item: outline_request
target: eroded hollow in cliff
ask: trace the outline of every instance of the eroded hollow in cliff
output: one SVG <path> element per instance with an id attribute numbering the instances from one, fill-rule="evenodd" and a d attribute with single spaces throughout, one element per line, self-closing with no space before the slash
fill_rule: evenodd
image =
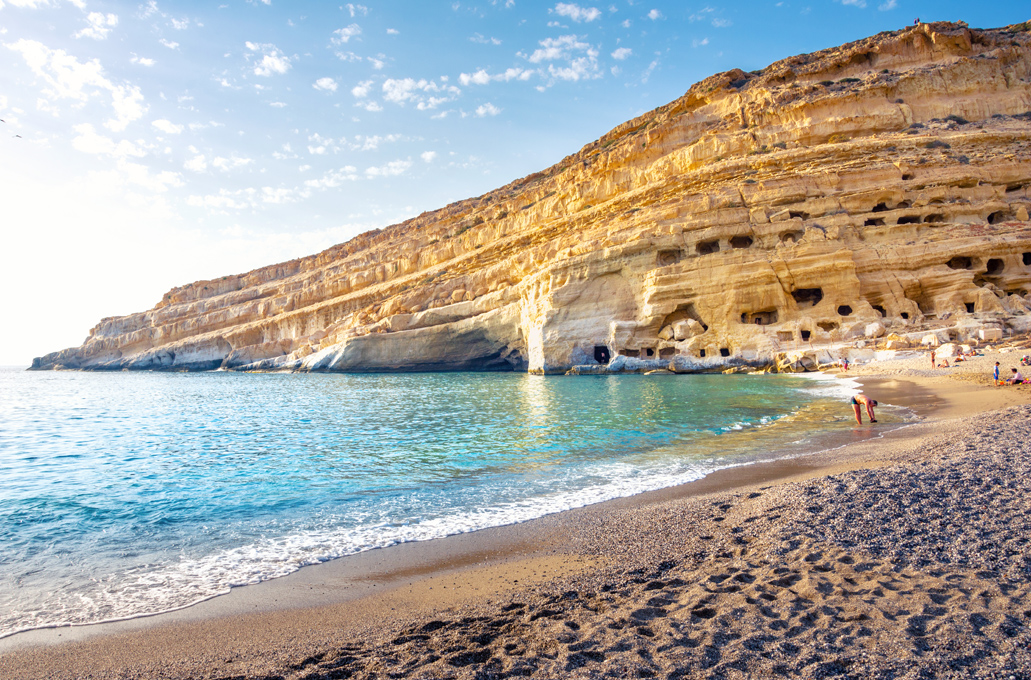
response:
<path id="1" fill-rule="evenodd" d="M 721 357 L 728 357 L 730 356 L 730 352 L 729 348 L 720 348 L 719 352 Z"/>
<path id="2" fill-rule="evenodd" d="M 676 353 L 676 349 L 671 347 L 659 349 L 659 359 L 672 359 Z"/>
<path id="3" fill-rule="evenodd" d="M 768 325 L 777 323 L 779 315 L 777 309 L 772 309 L 749 313 L 743 312 L 741 315 L 741 323 L 759 325 Z"/>
<path id="4" fill-rule="evenodd" d="M 696 245 L 696 252 L 700 255 L 707 255 L 719 252 L 720 248 L 718 239 L 713 241 L 701 242 Z"/>
<path id="5" fill-rule="evenodd" d="M 906 215 L 898 218 L 896 223 L 897 225 L 916 224 L 920 223 L 921 219 L 920 216 Z"/>
<path id="6" fill-rule="evenodd" d="M 888 206 L 884 202 L 876 204 L 871 211 L 875 213 L 880 212 L 885 212 L 889 210 Z"/>
<path id="7" fill-rule="evenodd" d="M 627 357 L 635 358 L 639 358 L 641 354 L 640 350 L 636 349 L 631 349 L 625 348 L 619 351 L 621 352 L 619 353 Z"/>
<path id="8" fill-rule="evenodd" d="M 667 315 L 660 326 L 663 327 L 674 324 L 678 322 L 691 319 L 702 325 L 703 331 L 707 331 L 709 327 L 699 315 L 693 303 L 685 303 L 677 306 L 671 314 Z"/>
<path id="9" fill-rule="evenodd" d="M 749 247 L 755 242 L 751 236 L 744 235 L 741 235 L 730 238 L 730 245 L 735 249 L 744 249 Z"/>
<path id="10" fill-rule="evenodd" d="M 801 329 L 800 334 L 802 341 L 807 342 L 811 339 L 811 331 L 807 329 L 802 331 Z"/>
<path id="11" fill-rule="evenodd" d="M 601 364 L 608 364 L 611 358 L 609 349 L 605 346 L 594 346 L 594 357 L 597 362 Z"/>
<path id="12" fill-rule="evenodd" d="M 973 314 L 975 311 L 975 303 L 971 302 L 967 302 L 966 304 L 965 302 L 965 309 L 968 314 Z"/>
<path id="13" fill-rule="evenodd" d="M 839 323 L 835 322 L 822 321 L 817 323 L 818 327 L 825 332 L 830 332 L 839 328 Z"/>
<path id="14" fill-rule="evenodd" d="M 1008 215 L 1005 211 L 997 211 L 988 215 L 987 220 L 988 224 L 997 224 L 1002 222 L 1007 219 Z"/>
<path id="15" fill-rule="evenodd" d="M 795 230 L 782 233 L 780 238 L 783 243 L 795 243 L 801 240 L 804 235 L 804 231 L 800 230 Z"/>
<path id="16" fill-rule="evenodd" d="M 1031 265 L 1031 252 L 1026 252 L 1022 253 L 1022 263 L 1025 265 Z"/>
<path id="17" fill-rule="evenodd" d="M 656 263 L 658 267 L 670 266 L 679 263 L 682 259 L 682 251 L 679 249 L 674 249 L 670 250 L 658 250 Z"/>
<path id="18" fill-rule="evenodd" d="M 947 263 L 948 267 L 955 270 L 962 269 L 972 269 L 972 260 L 970 257 L 962 256 L 957 256 L 950 259 Z"/>
<path id="19" fill-rule="evenodd" d="M 926 223 L 940 223 L 945 221 L 945 215 L 938 213 L 933 213 L 925 216 L 922 220 Z"/>
<path id="20" fill-rule="evenodd" d="M 1005 267 L 1003 260 L 998 258 L 992 258 L 987 261 L 985 276 L 998 276 L 1004 273 Z"/>
<path id="21" fill-rule="evenodd" d="M 879 313 L 882 318 L 886 317 L 887 316 L 886 311 L 884 307 L 879 305 L 872 305 L 872 308 Z"/>
<path id="22" fill-rule="evenodd" d="M 794 290 L 791 294 L 799 308 L 813 307 L 821 302 L 823 298 L 823 293 L 821 288 L 806 288 Z"/>
<path id="23" fill-rule="evenodd" d="M 842 305 L 837 308 L 837 313 L 841 316 L 847 316 L 851 315 L 853 311 L 851 307 L 847 305 Z"/>
<path id="24" fill-rule="evenodd" d="M 870 218 L 865 220 L 864 226 L 884 226 L 885 224 L 884 220 L 880 218 Z"/>

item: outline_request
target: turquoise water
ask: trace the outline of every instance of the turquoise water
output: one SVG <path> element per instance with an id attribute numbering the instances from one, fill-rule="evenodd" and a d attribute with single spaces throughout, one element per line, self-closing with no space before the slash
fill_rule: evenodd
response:
<path id="1" fill-rule="evenodd" d="M 0 370 L 0 636 L 39 626 L 83 623 L 141 615 L 185 606 L 242 585 L 284 575 L 308 564 L 399 542 L 426 539 L 525 520 L 574 507 L 697 479 L 715 469 L 771 456 L 771 451 L 792 451 L 827 432 L 844 430 L 852 416 L 846 383 L 781 376 L 611 376 L 547 377 L 519 374 L 310 375 L 211 373 L 94 373 Z"/>

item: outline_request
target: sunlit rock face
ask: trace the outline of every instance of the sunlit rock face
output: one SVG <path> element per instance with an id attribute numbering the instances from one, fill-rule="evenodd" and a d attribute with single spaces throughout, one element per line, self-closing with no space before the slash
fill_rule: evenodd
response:
<path id="1" fill-rule="evenodd" d="M 1031 36 L 1027 24 L 989 31 L 942 23 L 921 25 L 776 63 L 759 72 L 730 71 L 695 84 L 682 98 L 620 126 L 552 167 L 477 198 L 467 199 L 299 260 L 173 289 L 150 311 L 100 321 L 82 346 L 38 358 L 33 368 L 201 370 L 214 369 L 331 371 L 516 370 L 543 372 L 651 369 L 710 370 L 739 365 L 792 366 L 791 352 L 832 350 L 862 340 L 872 346 L 903 347 L 935 330 L 942 341 L 1031 327 Z"/>

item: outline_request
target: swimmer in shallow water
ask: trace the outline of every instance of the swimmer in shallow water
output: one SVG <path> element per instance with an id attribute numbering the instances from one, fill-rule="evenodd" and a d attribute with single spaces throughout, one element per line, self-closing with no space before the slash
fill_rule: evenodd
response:
<path id="1" fill-rule="evenodd" d="M 879 403 L 863 394 L 857 394 L 851 398 L 851 403 L 853 407 L 856 419 L 858 424 L 862 425 L 862 408 L 864 405 L 869 417 L 871 423 L 877 423 L 873 408 Z"/>

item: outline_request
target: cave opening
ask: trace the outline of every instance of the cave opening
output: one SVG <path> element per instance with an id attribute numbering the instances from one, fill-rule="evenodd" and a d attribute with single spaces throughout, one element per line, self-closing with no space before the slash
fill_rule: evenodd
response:
<path id="1" fill-rule="evenodd" d="M 1025 265 L 1031 265 L 1031 252 L 1026 252 L 1022 253 L 1022 263 Z"/>
<path id="2" fill-rule="evenodd" d="M 865 220 L 864 225 L 868 227 L 871 226 L 884 226 L 885 224 L 884 220 L 880 218 L 870 218 Z"/>
<path id="3" fill-rule="evenodd" d="M 886 311 L 884 307 L 879 305 L 872 305 L 872 308 L 879 313 L 882 318 L 886 317 L 887 316 Z"/>
<path id="4" fill-rule="evenodd" d="M 962 269 L 972 269 L 972 258 L 965 256 L 957 256 L 952 258 L 946 263 L 948 267 L 955 270 Z"/>
<path id="5" fill-rule="evenodd" d="M 701 358 L 705 358 L 706 354 L 706 350 L 704 349 L 700 349 L 699 352 L 699 357 Z"/>
<path id="6" fill-rule="evenodd" d="M 925 216 L 922 220 L 926 223 L 939 223 L 944 222 L 945 218 L 944 214 L 937 213 L 933 213 Z"/>
<path id="7" fill-rule="evenodd" d="M 632 358 L 640 358 L 640 349 L 630 349 L 624 348 L 619 352 L 624 356 Z"/>
<path id="8" fill-rule="evenodd" d="M 1003 222 L 1006 218 L 1006 213 L 1003 211 L 997 211 L 988 215 L 987 220 L 988 224 L 997 224 Z"/>
<path id="9" fill-rule="evenodd" d="M 744 249 L 750 247 L 754 241 L 751 236 L 744 235 L 740 235 L 731 238 L 730 241 L 732 248 L 737 249 Z"/>
<path id="10" fill-rule="evenodd" d="M 920 223 L 921 219 L 919 216 L 908 215 L 899 217 L 896 223 L 899 225 L 916 224 Z"/>
<path id="11" fill-rule="evenodd" d="M 679 249 L 670 249 L 668 250 L 660 250 L 657 254 L 657 266 L 662 267 L 677 264 L 682 260 L 682 251 Z"/>
<path id="12" fill-rule="evenodd" d="M 1005 192 L 1007 193 L 1011 193 L 1019 191 L 1025 188 L 1023 184 L 1018 183 L 1016 184 L 1007 185 Z"/>
<path id="13" fill-rule="evenodd" d="M 823 321 L 816 323 L 818 327 L 825 332 L 830 332 L 835 330 L 839 328 L 839 324 L 836 322 Z"/>
<path id="14" fill-rule="evenodd" d="M 719 252 L 720 248 L 719 241 L 714 239 L 713 241 L 701 242 L 696 245 L 696 252 L 700 255 L 707 255 Z"/>
<path id="15" fill-rule="evenodd" d="M 793 219 L 798 218 L 796 219 L 806 220 L 810 217 L 809 213 L 802 211 L 789 211 L 789 218 Z"/>
<path id="16" fill-rule="evenodd" d="M 741 313 L 741 322 L 744 324 L 768 325 L 777 323 L 779 315 L 777 309 L 772 309 L 749 313 Z"/>
<path id="17" fill-rule="evenodd" d="M 880 212 L 885 212 L 889 210 L 886 204 L 882 202 L 875 205 L 871 211 L 875 213 Z"/>
<path id="18" fill-rule="evenodd" d="M 599 346 L 594 346 L 594 357 L 597 362 L 601 364 L 608 364 L 611 358 L 609 350 L 607 346 Z"/>
<path id="19" fill-rule="evenodd" d="M 808 342 L 811 337 L 811 331 L 807 329 L 802 331 L 801 329 L 800 334 L 802 341 Z"/>
<path id="20" fill-rule="evenodd" d="M 790 342 L 794 340 L 794 334 L 790 331 L 778 331 L 777 336 L 778 340 L 784 342 Z"/>
<path id="21" fill-rule="evenodd" d="M 903 200 L 896 205 L 894 209 L 901 209 L 910 208 L 912 205 L 911 201 L 907 200 Z"/>
<path id="22" fill-rule="evenodd" d="M 965 305 L 966 312 L 969 314 L 973 314 L 975 311 L 975 303 L 971 302 L 966 302 Z"/>
<path id="23" fill-rule="evenodd" d="M 841 316 L 849 316 L 853 311 L 851 307 L 847 305 L 842 305 L 837 308 L 837 313 Z"/>
<path id="24" fill-rule="evenodd" d="M 719 352 L 720 352 L 721 357 L 728 357 L 730 356 L 730 352 L 729 348 L 720 348 Z"/>
<path id="25" fill-rule="evenodd" d="M 649 348 L 644 348 L 645 356 L 648 357 L 653 357 L 655 352 L 654 353 L 654 348 L 648 347 Z"/>
<path id="26" fill-rule="evenodd" d="M 909 314 L 906 312 L 902 312 L 900 315 L 902 319 L 907 320 L 909 319 Z"/>
<path id="27" fill-rule="evenodd" d="M 799 307 L 809 307 L 816 306 L 823 298 L 823 293 L 821 288 L 803 288 L 791 292 L 792 296 Z"/>
<path id="28" fill-rule="evenodd" d="M 1005 266 L 1003 260 L 996 258 L 992 258 L 987 261 L 985 276 L 999 276 L 1004 272 Z"/>
<path id="29" fill-rule="evenodd" d="M 804 234 L 804 231 L 797 230 L 782 233 L 780 237 L 783 243 L 795 243 L 803 238 Z"/>
<path id="30" fill-rule="evenodd" d="M 675 356 L 676 352 L 675 348 L 668 347 L 660 349 L 659 354 L 659 359 L 671 359 Z"/>

